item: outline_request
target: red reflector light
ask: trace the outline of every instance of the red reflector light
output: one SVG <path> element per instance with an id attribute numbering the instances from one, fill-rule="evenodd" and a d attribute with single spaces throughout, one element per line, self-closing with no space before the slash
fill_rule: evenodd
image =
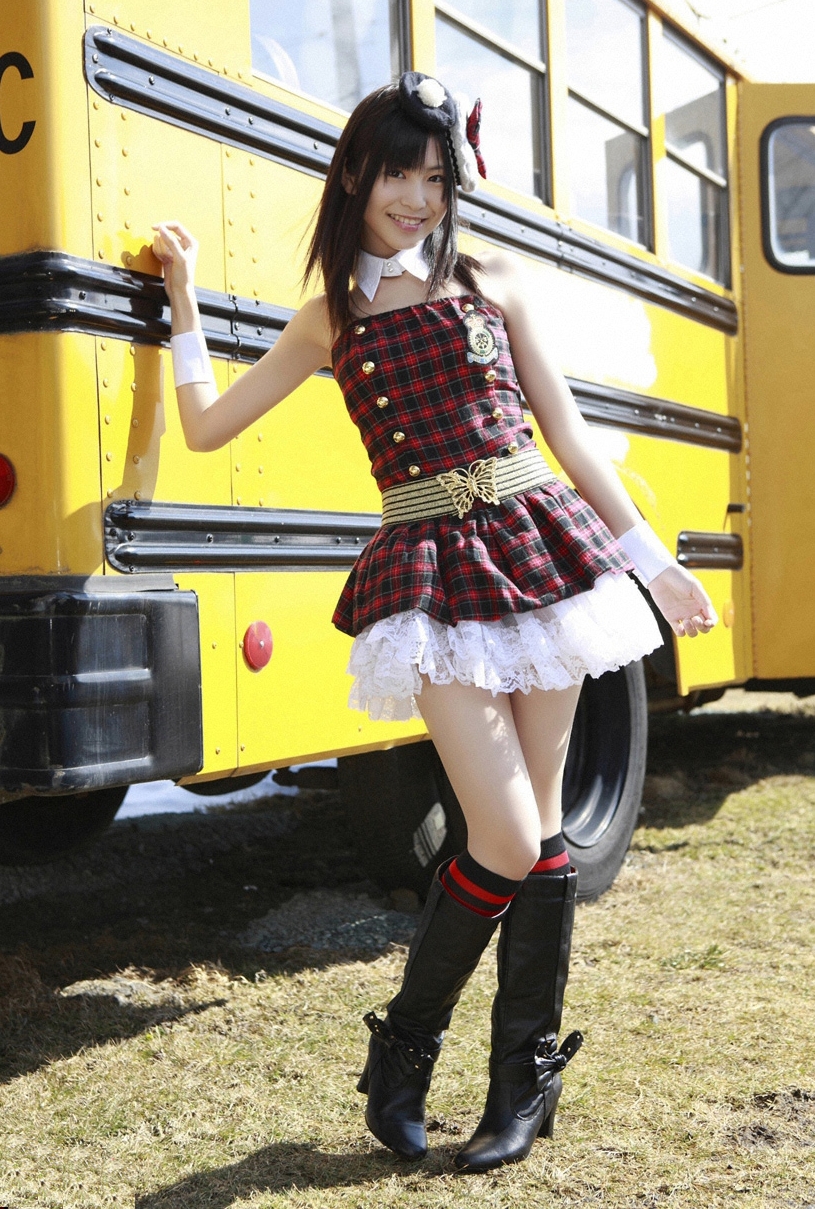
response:
<path id="1" fill-rule="evenodd" d="M 273 646 L 272 635 L 269 627 L 264 621 L 256 621 L 247 628 L 243 641 L 243 652 L 247 663 L 252 670 L 261 670 L 269 663 L 272 653 Z"/>
<path id="2" fill-rule="evenodd" d="M 14 492 L 16 485 L 16 477 L 13 465 L 5 455 L 0 454 L 0 507 L 7 504 Z"/>

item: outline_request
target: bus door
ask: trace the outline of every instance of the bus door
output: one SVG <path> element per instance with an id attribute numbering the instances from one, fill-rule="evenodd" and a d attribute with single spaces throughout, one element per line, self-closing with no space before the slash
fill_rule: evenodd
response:
<path id="1" fill-rule="evenodd" d="M 815 628 L 811 621 L 815 587 L 815 538 L 811 522 L 815 512 L 815 183 L 815 85 L 740 84 L 739 155 L 742 171 L 741 198 L 746 400 L 752 559 L 754 675 L 764 680 L 815 676 Z"/>

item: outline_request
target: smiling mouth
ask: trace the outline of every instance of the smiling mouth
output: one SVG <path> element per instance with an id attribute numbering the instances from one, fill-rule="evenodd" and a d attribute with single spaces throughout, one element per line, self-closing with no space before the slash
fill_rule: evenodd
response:
<path id="1" fill-rule="evenodd" d="M 404 216 L 392 213 L 388 216 L 399 225 L 408 226 L 414 229 L 418 229 L 425 220 L 418 218 Z"/>

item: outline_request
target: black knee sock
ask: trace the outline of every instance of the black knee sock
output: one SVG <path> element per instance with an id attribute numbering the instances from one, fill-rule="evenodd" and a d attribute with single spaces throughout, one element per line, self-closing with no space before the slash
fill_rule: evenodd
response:
<path id="1" fill-rule="evenodd" d="M 541 850 L 539 859 L 530 871 L 533 874 L 563 875 L 569 871 L 570 861 L 562 832 L 558 832 L 557 834 L 541 842 Z"/>
<path id="2" fill-rule="evenodd" d="M 501 915 L 509 905 L 521 884 L 490 871 L 478 863 L 468 852 L 464 851 L 455 858 L 441 875 L 442 884 L 451 897 L 470 910 L 483 916 L 494 917 Z"/>

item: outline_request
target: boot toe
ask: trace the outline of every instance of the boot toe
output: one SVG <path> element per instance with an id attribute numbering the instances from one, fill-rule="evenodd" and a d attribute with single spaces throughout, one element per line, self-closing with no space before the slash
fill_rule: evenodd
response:
<path id="1" fill-rule="evenodd" d="M 528 1155 L 533 1141 L 525 1133 L 518 1137 L 515 1130 L 507 1130 L 503 1134 L 487 1139 L 472 1142 L 458 1153 L 454 1158 L 454 1165 L 460 1172 L 479 1173 L 510 1164 L 523 1161 Z"/>
<path id="2" fill-rule="evenodd" d="M 366 1112 L 366 1122 L 371 1133 L 386 1147 L 405 1160 L 414 1161 L 424 1158 L 427 1152 L 427 1138 L 425 1128 L 421 1122 L 409 1121 L 393 1121 L 383 1120 Z"/>

